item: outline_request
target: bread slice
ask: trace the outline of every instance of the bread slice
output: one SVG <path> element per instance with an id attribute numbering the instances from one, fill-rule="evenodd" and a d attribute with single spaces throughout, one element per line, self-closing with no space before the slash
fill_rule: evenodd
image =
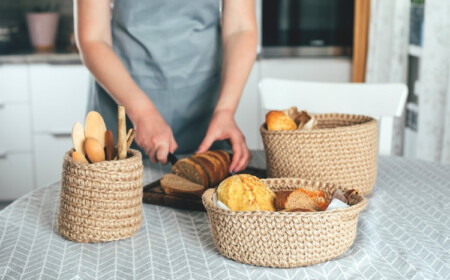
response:
<path id="1" fill-rule="evenodd" d="M 206 154 L 218 160 L 220 165 L 220 177 L 219 182 L 220 182 L 229 175 L 230 158 L 229 157 L 228 153 L 221 151 L 225 153 L 221 153 L 220 151 L 208 151 Z M 226 153 L 226 157 L 225 155 Z"/>
<path id="2" fill-rule="evenodd" d="M 308 189 L 300 188 L 293 191 L 281 191 L 276 193 L 275 207 L 277 210 L 288 209 L 308 209 L 314 211 L 324 211 L 327 207 L 329 203 L 322 191 L 313 189 Z"/>
<path id="3" fill-rule="evenodd" d="M 190 194 L 198 196 L 201 196 L 205 190 L 204 186 L 190 181 L 180 176 L 173 174 L 165 174 L 160 182 L 163 189 L 166 194 Z"/>
<path id="4" fill-rule="evenodd" d="M 182 177 L 190 181 L 201 185 L 205 187 L 209 187 L 209 181 L 206 173 L 202 167 L 196 162 L 189 158 L 185 158 L 177 161 L 172 168 L 172 173 Z"/>
<path id="5" fill-rule="evenodd" d="M 223 150 L 212 150 L 214 151 L 209 151 L 209 153 L 213 153 L 221 157 L 228 166 L 230 165 L 231 161 L 230 155 L 225 151 Z"/>
<path id="6" fill-rule="evenodd" d="M 205 187 L 207 187 L 211 186 L 214 179 L 212 176 L 213 176 L 213 168 L 210 162 L 203 158 L 198 157 L 195 155 L 191 157 L 190 158 L 190 159 L 201 167 L 206 175 L 208 180 L 208 185 Z"/>

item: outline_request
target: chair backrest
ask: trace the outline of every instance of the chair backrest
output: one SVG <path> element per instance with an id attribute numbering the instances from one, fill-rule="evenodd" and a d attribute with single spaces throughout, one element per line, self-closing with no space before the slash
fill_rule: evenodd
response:
<path id="1" fill-rule="evenodd" d="M 380 120 L 379 133 L 379 153 L 386 155 L 392 154 L 393 117 L 402 117 L 405 106 L 408 90 L 406 85 L 398 83 L 384 84 L 348 83 L 323 83 L 276 79 L 263 79 L 259 85 L 262 109 L 261 116 L 263 118 L 267 111 L 286 109 L 292 106 L 296 106 L 301 110 L 306 110 L 312 113 L 339 113 L 358 114 L 370 116 Z"/>

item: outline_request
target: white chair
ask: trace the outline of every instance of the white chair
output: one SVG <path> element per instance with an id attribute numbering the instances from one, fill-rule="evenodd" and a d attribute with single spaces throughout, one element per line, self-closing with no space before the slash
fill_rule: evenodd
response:
<path id="1" fill-rule="evenodd" d="M 386 155 L 390 155 L 392 150 L 393 122 L 393 118 L 402 116 L 405 106 L 408 90 L 405 84 L 376 84 L 354 83 L 323 83 L 276 79 L 263 79 L 259 85 L 262 109 L 261 116 L 263 122 L 265 114 L 271 110 L 277 110 L 286 109 L 292 106 L 297 106 L 299 110 L 306 110 L 312 113 L 339 113 L 358 114 L 370 116 L 380 120 L 379 125 L 379 154 Z"/>

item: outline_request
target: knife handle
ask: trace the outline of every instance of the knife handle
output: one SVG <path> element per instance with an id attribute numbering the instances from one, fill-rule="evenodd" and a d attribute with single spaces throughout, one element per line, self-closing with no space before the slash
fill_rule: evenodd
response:
<path id="1" fill-rule="evenodd" d="M 177 157 L 173 154 L 169 152 L 167 158 L 168 162 L 169 162 L 173 165 L 178 161 Z"/>

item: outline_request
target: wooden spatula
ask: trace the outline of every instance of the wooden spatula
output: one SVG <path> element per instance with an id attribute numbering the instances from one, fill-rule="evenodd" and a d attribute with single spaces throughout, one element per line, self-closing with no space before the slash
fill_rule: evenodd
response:
<path id="1" fill-rule="evenodd" d="M 125 159 L 127 155 L 127 146 L 126 148 L 127 143 L 126 134 L 127 134 L 126 129 L 126 120 L 125 107 L 123 106 L 118 106 L 118 159 Z"/>
<path id="2" fill-rule="evenodd" d="M 114 138 L 113 134 L 111 130 L 107 130 L 106 133 L 105 137 L 106 151 L 106 156 L 107 160 L 113 160 L 115 156 L 116 151 L 115 146 Z"/>
<path id="3" fill-rule="evenodd" d="M 92 112 L 89 112 L 86 118 L 85 125 L 85 134 L 86 138 L 91 137 L 97 139 L 104 148 L 105 144 L 106 126 L 102 117 L 99 113 L 95 111 L 90 111 Z"/>
<path id="4" fill-rule="evenodd" d="M 74 148 L 76 151 L 83 155 L 85 155 L 84 143 L 86 138 L 85 136 L 85 132 L 81 123 L 80 122 L 76 122 L 73 127 L 72 130 L 72 140 Z"/>

